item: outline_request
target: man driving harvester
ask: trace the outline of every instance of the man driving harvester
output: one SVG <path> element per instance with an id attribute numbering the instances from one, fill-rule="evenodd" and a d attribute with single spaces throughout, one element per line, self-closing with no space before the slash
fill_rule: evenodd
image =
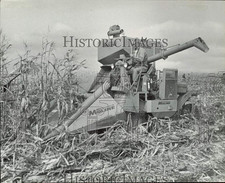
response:
<path id="1" fill-rule="evenodd" d="M 131 59 L 133 63 L 132 65 L 134 66 L 129 70 L 133 73 L 132 74 L 133 86 L 136 87 L 138 82 L 138 75 L 142 72 L 147 72 L 148 67 L 147 63 L 147 59 L 148 57 L 145 49 L 141 47 L 135 47 L 135 50 L 133 55 L 131 55 Z"/>
<path id="2" fill-rule="evenodd" d="M 148 57 L 145 48 L 141 47 L 142 46 L 138 47 L 137 46 L 134 48 L 134 52 L 133 55 L 132 53 L 130 58 L 126 58 L 124 54 L 120 55 L 120 57 L 116 59 L 118 61 L 115 63 L 115 67 L 110 77 L 111 77 L 111 81 L 115 80 L 118 81 L 119 79 L 120 69 L 119 69 L 122 64 L 123 66 L 125 61 L 128 65 L 128 67 L 126 68 L 128 71 L 128 73 L 132 75 L 131 80 L 132 78 L 132 84 L 134 88 L 137 88 L 138 82 L 139 74 L 144 72 L 144 73 L 148 71 L 149 73 L 154 75 L 155 74 L 154 70 L 155 71 L 154 65 L 150 64 L 149 66 L 147 63 L 147 61 Z M 148 70 L 149 68 L 149 72 Z M 115 79 L 112 79 L 113 78 Z"/>

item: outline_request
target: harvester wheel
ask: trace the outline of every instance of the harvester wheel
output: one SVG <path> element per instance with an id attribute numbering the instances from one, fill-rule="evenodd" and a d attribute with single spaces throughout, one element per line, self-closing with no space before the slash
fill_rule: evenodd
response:
<path id="1" fill-rule="evenodd" d="M 199 120 L 201 117 L 202 113 L 201 108 L 197 105 L 195 105 L 193 110 L 193 114 L 195 117 L 195 118 Z"/>
<path id="2" fill-rule="evenodd" d="M 194 107 L 192 103 L 187 103 L 183 105 L 181 109 L 176 112 L 172 117 L 172 118 L 176 120 L 180 118 L 180 115 L 190 114 L 194 112 Z"/>
<path id="3" fill-rule="evenodd" d="M 189 104 L 186 104 L 182 107 L 181 114 L 188 114 L 192 113 L 193 109 L 193 104 L 191 103 L 187 103 Z"/>

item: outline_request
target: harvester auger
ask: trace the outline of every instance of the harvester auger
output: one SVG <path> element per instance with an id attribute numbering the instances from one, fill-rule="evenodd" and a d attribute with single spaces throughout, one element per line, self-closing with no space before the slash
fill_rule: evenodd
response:
<path id="1" fill-rule="evenodd" d="M 197 48 L 206 53 L 209 49 L 205 43 L 200 37 L 180 45 L 177 45 L 171 48 L 167 48 L 157 47 L 157 44 L 151 44 L 151 46 L 136 45 L 133 41 L 138 39 L 135 39 L 119 35 L 123 32 L 117 24 L 117 26 L 111 26 L 107 36 L 114 36 L 106 40 L 102 40 L 102 44 L 98 49 L 98 61 L 103 64 L 100 71 L 88 91 L 92 94 L 72 116 L 64 122 L 64 124 L 58 127 L 49 134 L 45 139 L 48 139 L 56 135 L 61 131 L 67 129 L 69 132 L 77 130 L 84 129 L 89 132 L 109 128 L 117 121 L 122 119 L 126 120 L 128 115 L 133 117 L 138 120 L 148 117 L 150 115 L 158 118 L 171 117 L 182 108 L 192 95 L 192 91 L 188 91 L 187 85 L 178 83 L 178 69 L 163 69 L 163 71 L 157 72 L 155 68 L 155 62 L 161 59 L 165 59 L 169 56 L 187 49 L 193 47 Z M 136 79 L 132 79 L 133 71 L 137 67 L 134 63 L 141 63 L 139 68 L 142 68 L 142 63 L 146 62 L 146 69 L 139 69 Z M 124 44 L 119 46 L 112 44 L 116 41 Z M 138 58 L 138 53 L 141 49 L 140 58 Z M 137 40 L 141 43 L 141 40 Z"/>

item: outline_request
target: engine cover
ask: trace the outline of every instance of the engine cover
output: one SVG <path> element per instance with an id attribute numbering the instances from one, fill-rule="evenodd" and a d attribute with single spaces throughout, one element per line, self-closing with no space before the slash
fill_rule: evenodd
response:
<path id="1" fill-rule="evenodd" d="M 159 91 L 159 95 L 160 99 L 164 99 L 175 100 L 177 99 L 177 86 L 178 74 L 178 70 L 176 69 L 163 69 L 163 72 L 161 76 L 160 75 Z"/>

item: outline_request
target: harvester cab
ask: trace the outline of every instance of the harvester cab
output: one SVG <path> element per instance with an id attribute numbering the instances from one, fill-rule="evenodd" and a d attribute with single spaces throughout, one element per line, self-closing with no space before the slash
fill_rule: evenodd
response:
<path id="1" fill-rule="evenodd" d="M 206 53 L 209 49 L 205 43 L 200 37 L 182 44 L 169 48 L 163 48 L 161 44 L 151 41 L 146 44 L 146 40 L 121 36 L 122 30 L 117 24 L 109 28 L 108 37 L 110 38 L 102 40 L 100 47 L 98 47 L 98 61 L 102 64 L 101 68 L 89 90 L 92 94 L 73 115 L 54 131 L 45 138 L 50 138 L 66 127 L 69 131 L 79 130 L 84 128 L 88 131 L 94 131 L 111 127 L 117 121 L 122 119 L 127 120 L 128 116 L 132 118 L 134 126 L 152 116 L 159 118 L 172 117 L 175 113 L 179 112 L 188 101 L 192 95 L 192 91 L 188 91 L 187 85 L 183 83 L 178 83 L 178 69 L 162 69 L 164 70 L 156 73 L 155 62 L 161 59 L 165 59 L 172 55 L 192 47 L 195 47 Z"/>

